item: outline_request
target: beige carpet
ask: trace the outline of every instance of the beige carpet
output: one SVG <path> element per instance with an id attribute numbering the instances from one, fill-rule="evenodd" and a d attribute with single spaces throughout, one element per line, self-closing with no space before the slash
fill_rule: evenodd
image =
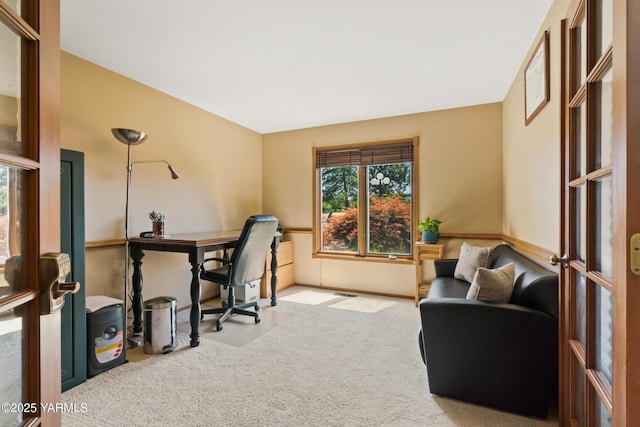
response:
<path id="1" fill-rule="evenodd" d="M 178 329 L 179 346 L 174 352 L 164 355 L 145 356 L 139 349 L 127 352 L 130 362 L 99 375 L 63 394 L 63 402 L 86 408 L 85 412 L 63 413 L 63 426 L 388 426 L 557 426 L 556 419 L 536 420 L 431 395 L 428 391 L 426 373 L 417 345 L 419 314 L 412 300 L 358 295 L 358 299 L 371 300 L 368 304 L 359 303 L 360 310 L 333 308 L 329 306 L 355 299 L 326 292 L 327 302 L 315 304 L 292 302 L 290 297 L 302 292 L 323 292 L 295 286 L 284 291 L 277 307 L 271 307 L 262 299 L 261 323 L 256 326 L 250 318 L 237 317 L 225 323 L 223 331 L 215 332 L 215 316 L 207 316 L 201 326 L 201 345 L 195 349 L 188 346 L 188 315 L 180 312 Z M 362 306 L 383 306 L 374 312 L 363 311 Z"/>
<path id="2" fill-rule="evenodd" d="M 312 291 L 304 290 L 292 294 L 284 295 L 279 299 L 283 301 L 293 302 L 312 305 L 316 305 L 321 304 L 334 299 L 338 298 L 338 295 L 322 291 Z"/>
<path id="3" fill-rule="evenodd" d="M 356 311 L 367 313 L 374 313 L 389 307 L 396 303 L 393 301 L 376 299 L 374 298 L 359 298 L 361 297 L 354 298 L 352 297 L 328 306 L 332 308 Z"/>

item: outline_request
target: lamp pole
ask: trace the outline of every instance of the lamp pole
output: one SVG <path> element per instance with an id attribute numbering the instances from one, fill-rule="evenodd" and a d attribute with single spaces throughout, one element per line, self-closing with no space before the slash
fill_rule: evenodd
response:
<path id="1" fill-rule="evenodd" d="M 131 163 L 130 159 L 131 145 L 137 145 L 142 143 L 147 137 L 146 133 L 134 130 L 122 128 L 113 128 L 112 133 L 117 140 L 127 145 L 127 183 L 126 192 L 125 215 L 125 239 L 124 290 L 124 335 L 127 340 L 127 344 L 131 347 L 136 347 L 142 344 L 142 340 L 137 337 L 130 337 L 128 333 L 128 310 L 129 268 L 129 205 L 131 178 Z"/>
<path id="2" fill-rule="evenodd" d="M 131 181 L 132 173 L 134 165 L 142 163 L 165 163 L 169 169 L 172 179 L 177 179 L 181 176 L 172 165 L 165 160 L 152 160 L 131 162 L 131 145 L 137 145 L 142 143 L 148 137 L 144 132 L 122 128 L 113 128 L 112 133 L 116 139 L 122 143 L 127 145 L 127 182 L 126 191 L 125 214 L 125 264 L 124 273 L 125 277 L 124 284 L 124 333 L 127 340 L 127 344 L 131 347 L 135 347 L 140 346 L 143 342 L 142 334 L 134 333 L 129 337 L 127 325 L 129 324 L 127 319 L 129 308 L 128 293 L 130 280 L 129 269 L 130 259 L 129 228 L 129 208 Z"/>

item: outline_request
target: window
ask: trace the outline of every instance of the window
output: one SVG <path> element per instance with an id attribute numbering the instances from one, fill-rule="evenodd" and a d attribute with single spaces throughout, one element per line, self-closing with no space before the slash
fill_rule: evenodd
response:
<path id="1" fill-rule="evenodd" d="M 315 177 L 314 182 L 315 197 L 314 244 L 314 254 L 322 253 L 336 255 L 384 257 L 411 257 L 416 206 L 415 191 L 417 180 L 414 165 L 418 142 L 418 137 L 412 139 L 336 147 L 314 148 Z"/>

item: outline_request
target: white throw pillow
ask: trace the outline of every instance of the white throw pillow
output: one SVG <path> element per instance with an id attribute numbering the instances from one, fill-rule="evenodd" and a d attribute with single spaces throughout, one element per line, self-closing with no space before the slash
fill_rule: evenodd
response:
<path id="1" fill-rule="evenodd" d="M 489 256 L 491 251 L 491 247 L 475 247 L 464 242 L 461 247 L 460 254 L 454 273 L 454 277 L 468 282 L 472 282 L 476 272 L 479 267 L 488 267 L 489 261 Z"/>
<path id="2" fill-rule="evenodd" d="M 512 293 L 515 274 L 515 267 L 514 263 L 510 263 L 502 267 L 496 269 L 478 268 L 472 283 L 465 298 L 468 299 L 473 299 L 485 301 L 505 303 L 509 302 Z"/>

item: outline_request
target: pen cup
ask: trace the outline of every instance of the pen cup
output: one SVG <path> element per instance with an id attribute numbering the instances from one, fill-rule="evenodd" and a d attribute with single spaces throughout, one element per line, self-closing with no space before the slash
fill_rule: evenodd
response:
<path id="1" fill-rule="evenodd" d="M 155 238 L 160 238 L 164 236 L 164 221 L 152 221 L 152 230 Z"/>

